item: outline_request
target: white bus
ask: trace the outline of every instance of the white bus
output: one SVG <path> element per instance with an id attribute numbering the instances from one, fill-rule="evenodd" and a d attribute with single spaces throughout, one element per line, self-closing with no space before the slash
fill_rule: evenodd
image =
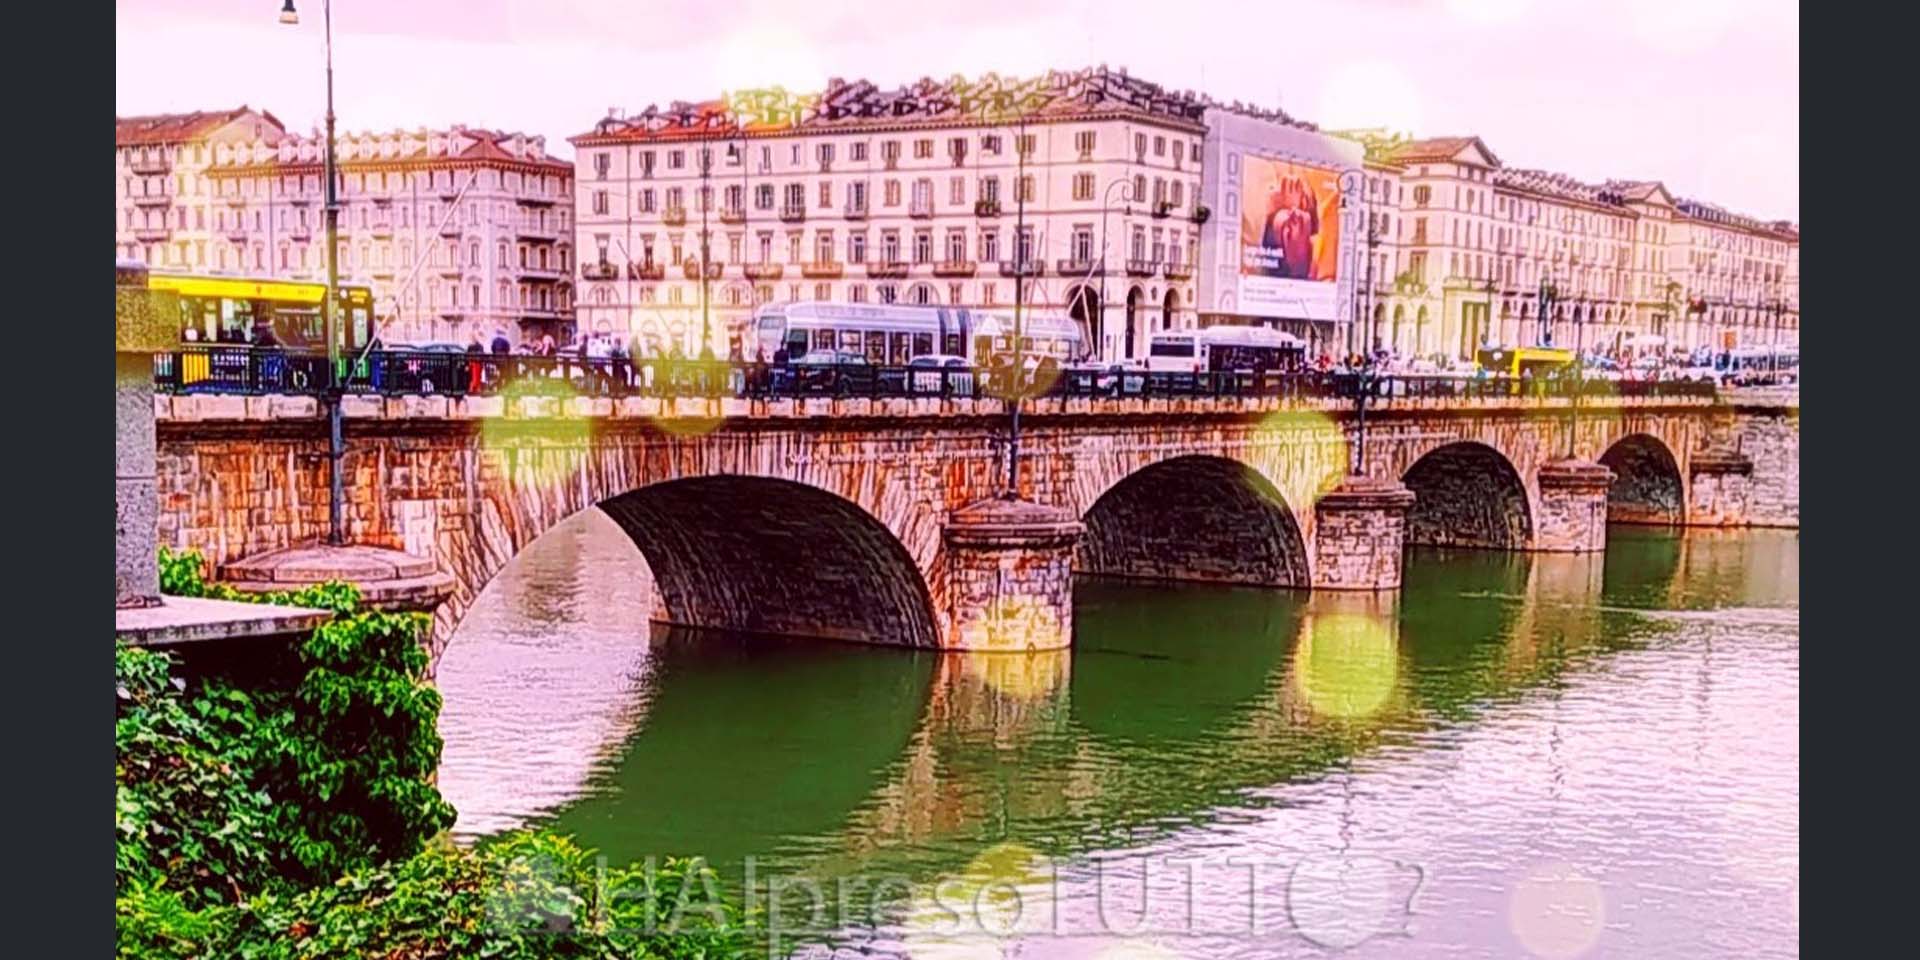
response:
<path id="1" fill-rule="evenodd" d="M 1296 336 L 1265 326 L 1220 325 L 1189 330 L 1156 332 L 1150 335 L 1147 366 L 1150 371 L 1185 372 L 1257 371 L 1293 369 L 1304 360 L 1305 342 Z"/>
<path id="2" fill-rule="evenodd" d="M 874 365 L 905 366 L 912 357 L 930 355 L 962 356 L 982 367 L 996 354 L 1012 354 L 1012 312 L 960 307 L 896 304 L 868 304 L 822 301 L 799 301 L 761 305 L 754 313 L 758 344 L 770 359 L 784 347 L 790 360 L 816 350 L 834 350 L 861 355 Z M 1050 356 L 1063 363 L 1079 355 L 1081 339 L 1077 325 L 1067 318 L 1027 313 L 1021 323 L 1023 353 L 1039 357 Z"/>

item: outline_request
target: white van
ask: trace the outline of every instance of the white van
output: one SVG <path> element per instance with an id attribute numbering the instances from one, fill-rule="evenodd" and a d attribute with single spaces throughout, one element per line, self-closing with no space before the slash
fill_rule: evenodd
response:
<path id="1" fill-rule="evenodd" d="M 1245 325 L 1221 325 L 1187 330 L 1157 332 L 1150 335 L 1147 369 L 1161 372 L 1200 372 L 1276 370 L 1292 369 L 1304 361 L 1305 343 L 1299 337 L 1268 327 Z"/>

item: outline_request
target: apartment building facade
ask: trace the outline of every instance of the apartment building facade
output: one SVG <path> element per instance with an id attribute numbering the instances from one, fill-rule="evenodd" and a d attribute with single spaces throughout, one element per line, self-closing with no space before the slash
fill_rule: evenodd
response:
<path id="1" fill-rule="evenodd" d="M 1199 224 L 1208 215 L 1199 195 L 1202 102 L 1102 68 L 1035 77 L 929 80 L 888 92 L 866 81 L 831 80 L 820 94 L 752 91 L 628 115 L 616 111 L 570 142 L 574 145 L 581 328 L 637 336 L 654 348 L 723 354 L 744 335 L 756 304 L 807 299 L 1012 307 L 1070 315 L 1080 323 L 1090 354 L 1112 358 L 1139 355 L 1150 330 L 1192 322 Z"/>
<path id="2" fill-rule="evenodd" d="M 208 266 L 217 237 L 216 204 L 204 173 L 219 145 L 276 140 L 285 134 L 282 124 L 270 113 L 243 106 L 234 109 L 116 118 L 116 258 L 144 263 L 156 268 L 193 270 Z"/>

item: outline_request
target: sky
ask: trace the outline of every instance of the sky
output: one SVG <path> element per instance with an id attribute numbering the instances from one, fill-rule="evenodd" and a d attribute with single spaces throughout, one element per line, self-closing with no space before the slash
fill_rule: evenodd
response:
<path id="1" fill-rule="evenodd" d="M 1796 0 L 1268 0 L 978 0 L 924 5 L 898 0 L 403 0 L 344 0 L 334 12 L 335 109 L 341 131 L 464 124 L 546 135 L 549 152 L 571 158 L 566 138 L 586 131 L 613 106 L 629 110 L 778 84 L 794 91 L 822 90 L 828 77 L 863 78 L 889 89 L 929 76 L 1036 73 L 1103 63 L 1165 86 L 1270 107 L 1326 128 L 1386 127 L 1424 136 L 1478 134 L 1507 166 L 1549 169 L 1588 180 L 1661 179 L 1672 191 L 1764 218 L 1799 219 L 1799 14 Z M 297 0 L 301 24 L 278 24 L 279 0 L 117 0 L 116 110 L 121 115 L 252 106 L 269 109 L 293 130 L 317 130 L 326 108 L 321 0 Z"/>

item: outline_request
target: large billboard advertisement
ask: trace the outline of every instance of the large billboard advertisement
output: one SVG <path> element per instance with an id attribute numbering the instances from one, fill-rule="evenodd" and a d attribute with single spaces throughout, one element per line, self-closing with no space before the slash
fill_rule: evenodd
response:
<path id="1" fill-rule="evenodd" d="M 1334 318 L 1340 238 L 1340 199 L 1337 171 L 1248 154 L 1242 158 L 1240 183 L 1241 213 L 1239 255 L 1239 307 L 1246 313 L 1320 320 Z"/>

